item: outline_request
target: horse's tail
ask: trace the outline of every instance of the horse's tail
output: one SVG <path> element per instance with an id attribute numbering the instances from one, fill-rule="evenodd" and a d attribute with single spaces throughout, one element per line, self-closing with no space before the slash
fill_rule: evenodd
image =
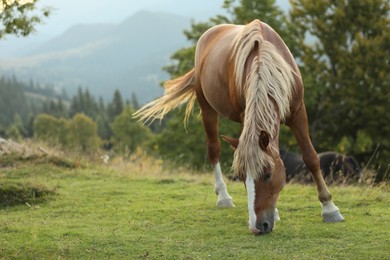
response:
<path id="1" fill-rule="evenodd" d="M 244 27 L 234 40 L 232 59 L 234 63 L 235 84 L 238 92 L 241 96 L 245 97 L 245 112 L 243 128 L 239 142 L 240 144 L 236 150 L 233 163 L 233 167 L 235 174 L 242 175 L 249 174 L 255 179 L 263 174 L 263 169 L 268 166 L 273 167 L 272 162 L 262 150 L 259 144 L 259 140 L 261 131 L 265 131 L 269 135 L 269 139 L 272 140 L 278 136 L 278 129 L 277 125 L 280 121 L 285 119 L 289 113 L 290 102 L 294 85 L 294 72 L 290 65 L 287 63 L 270 42 L 264 40 L 262 32 L 262 25 L 259 20 L 255 20 Z M 249 57 L 253 57 L 248 74 L 245 74 L 245 66 L 248 66 Z"/>
<path id="2" fill-rule="evenodd" d="M 156 119 L 161 119 L 169 112 L 174 109 L 181 104 L 188 102 L 187 103 L 186 111 L 184 121 L 186 123 L 193 109 L 196 98 L 195 91 L 193 87 L 195 77 L 195 73 L 194 68 L 184 75 L 178 78 L 171 80 L 166 81 L 164 84 L 165 91 L 163 96 L 145 105 L 133 114 L 133 117 L 136 118 L 145 123 L 152 123 Z"/>

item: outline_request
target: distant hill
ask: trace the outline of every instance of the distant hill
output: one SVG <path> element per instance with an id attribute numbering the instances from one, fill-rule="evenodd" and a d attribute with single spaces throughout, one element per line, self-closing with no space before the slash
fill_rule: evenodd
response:
<path id="1" fill-rule="evenodd" d="M 125 98 L 129 97 L 134 92 L 141 103 L 151 100 L 159 95 L 163 90 L 158 84 L 169 76 L 160 69 L 170 63 L 170 56 L 174 51 L 187 45 L 183 30 L 190 27 L 190 18 L 165 13 L 141 11 L 133 15 L 118 25 L 107 24 L 75 25 L 56 38 L 50 40 L 39 46 L 23 51 L 28 55 L 18 58 L 0 60 L 0 71 L 5 74 L 15 74 L 18 79 L 27 81 L 31 79 L 36 82 L 53 84 L 57 87 L 65 89 L 69 95 L 74 94 L 79 86 L 86 87 L 96 96 L 101 96 L 106 99 L 111 99 L 115 89 L 119 89 Z"/>

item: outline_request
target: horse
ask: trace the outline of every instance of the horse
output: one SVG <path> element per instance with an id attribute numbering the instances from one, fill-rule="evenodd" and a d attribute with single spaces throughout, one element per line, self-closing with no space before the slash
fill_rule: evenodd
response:
<path id="1" fill-rule="evenodd" d="M 285 123 L 293 132 L 303 154 L 303 160 L 312 173 L 317 186 L 319 200 L 322 204 L 322 212 L 323 222 L 338 222 L 344 220 L 338 207 L 332 202 L 331 195 L 321 174 L 318 157 L 309 137 L 307 116 L 303 98 L 303 84 L 300 72 L 290 51 L 280 36 L 267 24 L 256 19 L 246 25 L 222 24 L 209 28 L 199 39 L 196 46 L 194 67 L 182 76 L 165 82 L 163 95 L 140 108 L 133 116 L 144 124 L 164 117 L 168 112 L 187 102 L 184 120 L 185 124 L 193 109 L 196 99 L 200 107 L 202 121 L 206 136 L 208 158 L 213 167 L 215 178 L 215 189 L 218 207 L 235 207 L 226 187 L 219 162 L 220 146 L 218 122 L 219 115 L 242 124 L 242 129 L 234 155 L 232 167 L 234 174 L 243 181 L 247 192 L 247 202 L 249 217 L 249 230 L 256 235 L 270 233 L 274 227 L 274 221 L 279 219 L 276 207 L 279 194 L 285 183 L 285 172 L 283 163 L 279 155 L 279 146 L 278 139 L 280 124 Z"/>
<path id="2" fill-rule="evenodd" d="M 286 174 L 286 182 L 290 182 L 290 181 L 303 173 L 304 166 L 304 162 L 301 155 L 297 154 L 298 153 L 293 153 L 283 149 L 280 149 L 280 156 L 282 159 L 285 166 Z"/>
<path id="3" fill-rule="evenodd" d="M 320 163 L 320 168 L 327 183 L 344 183 L 348 181 L 356 181 L 360 179 L 361 175 L 361 169 L 359 164 L 353 156 L 344 155 L 333 151 L 326 151 L 318 154 Z M 308 177 L 309 170 L 305 166 L 302 157 L 298 154 L 294 153 L 281 149 L 280 151 L 280 155 L 285 165 L 286 171 L 286 181 L 288 182 L 294 180 L 299 182 L 308 183 L 312 182 L 312 179 Z"/>
<path id="4" fill-rule="evenodd" d="M 339 178 L 345 177 L 343 178 L 359 179 L 361 175 L 361 169 L 358 162 L 353 156 L 344 155 L 333 151 L 329 151 L 327 152 L 323 152 L 318 154 L 320 159 L 320 166 L 324 174 L 325 178 L 329 176 L 333 181 L 337 181 L 338 177 Z"/>

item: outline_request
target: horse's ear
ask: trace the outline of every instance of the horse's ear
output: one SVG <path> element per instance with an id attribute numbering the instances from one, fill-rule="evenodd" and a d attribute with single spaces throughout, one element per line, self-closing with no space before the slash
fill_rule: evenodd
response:
<path id="1" fill-rule="evenodd" d="M 222 139 L 223 139 L 229 143 L 232 147 L 233 149 L 237 149 L 239 143 L 239 139 L 226 136 L 222 135 L 221 134 Z"/>
<path id="2" fill-rule="evenodd" d="M 259 137 L 259 144 L 262 150 L 266 150 L 269 144 L 270 138 L 269 134 L 267 132 L 263 131 L 261 131 Z"/>

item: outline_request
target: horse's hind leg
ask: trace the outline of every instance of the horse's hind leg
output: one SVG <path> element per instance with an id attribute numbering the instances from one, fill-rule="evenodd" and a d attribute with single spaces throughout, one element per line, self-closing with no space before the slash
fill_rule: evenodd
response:
<path id="1" fill-rule="evenodd" d="M 231 197 L 228 193 L 225 182 L 224 182 L 222 173 L 219 161 L 220 151 L 220 142 L 218 136 L 218 115 L 216 111 L 208 104 L 204 97 L 202 93 L 197 93 L 197 98 L 201 108 L 202 112 L 202 118 L 203 124 L 207 137 L 207 141 L 208 157 L 214 169 L 215 179 L 215 192 L 218 196 L 217 205 L 219 207 L 235 207 L 232 201 Z"/>
<path id="2" fill-rule="evenodd" d="M 321 172 L 318 156 L 312 144 L 309 136 L 308 125 L 308 121 L 305 106 L 303 102 L 302 102 L 298 110 L 286 123 L 291 129 L 300 147 L 304 162 L 308 168 L 311 172 L 315 182 L 317 189 L 318 193 L 318 197 L 323 207 L 322 215 L 323 221 L 328 222 L 336 222 L 343 221 L 344 219 L 339 210 L 332 201 L 331 194 L 328 189 Z"/>

